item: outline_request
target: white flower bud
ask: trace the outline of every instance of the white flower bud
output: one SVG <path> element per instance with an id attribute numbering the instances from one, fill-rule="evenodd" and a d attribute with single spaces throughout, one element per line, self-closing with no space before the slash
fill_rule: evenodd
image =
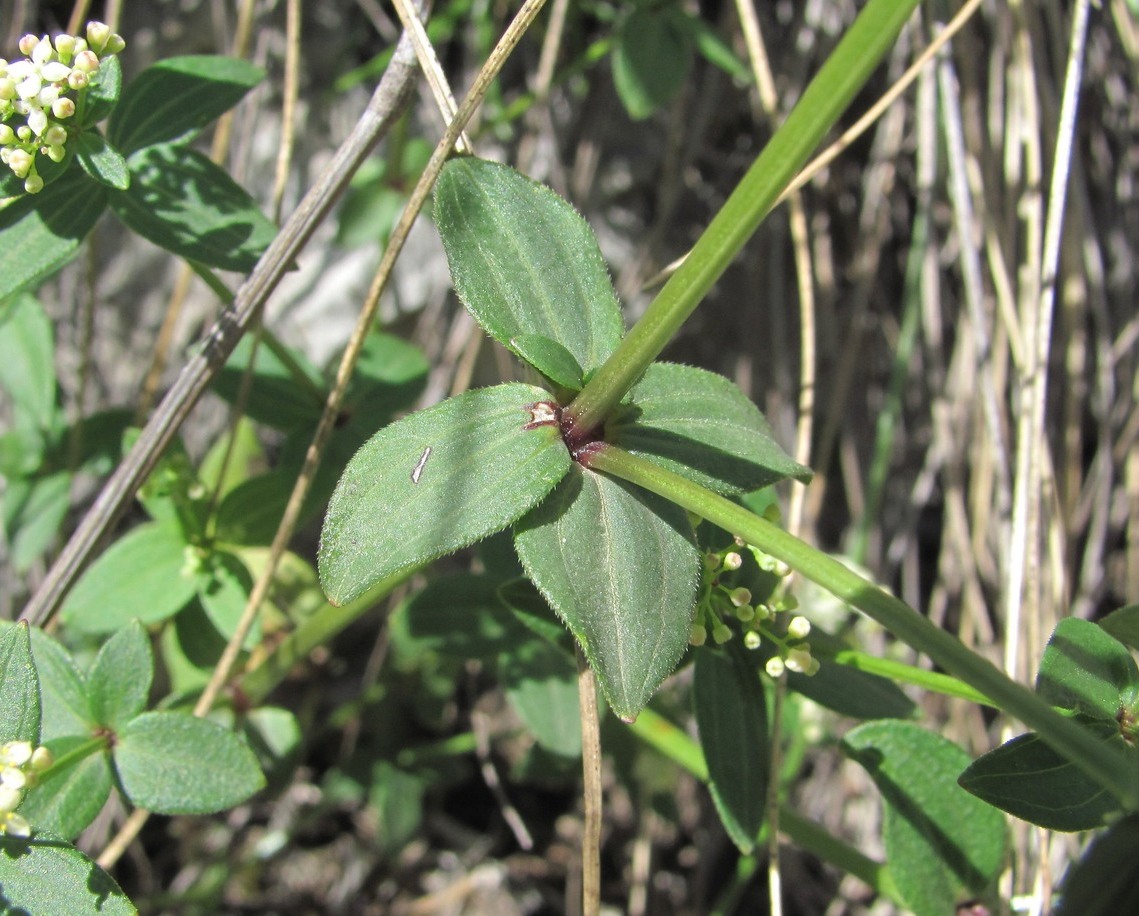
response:
<path id="1" fill-rule="evenodd" d="M 14 810 L 23 800 L 23 792 L 16 788 L 0 785 L 0 814 L 8 814 Z"/>
<path id="2" fill-rule="evenodd" d="M 723 567 L 728 570 L 738 570 L 742 564 L 742 559 L 739 553 L 733 551 L 726 554 L 723 559 Z"/>
<path id="3" fill-rule="evenodd" d="M 64 146 L 60 145 L 49 145 L 42 148 L 42 152 L 55 163 L 59 163 L 63 161 L 66 156 L 66 150 Z"/>
<path id="4" fill-rule="evenodd" d="M 26 775 L 22 769 L 17 766 L 10 765 L 0 766 L 0 786 L 4 786 L 14 789 L 23 789 L 27 782 Z"/>
<path id="5" fill-rule="evenodd" d="M 61 33 L 54 38 L 54 45 L 59 56 L 63 60 L 69 60 L 76 50 L 76 38 L 70 35 Z"/>
<path id="6" fill-rule="evenodd" d="M 67 129 L 58 124 L 53 124 L 45 131 L 44 138 L 44 142 L 50 146 L 62 146 L 66 144 L 68 137 Z"/>
<path id="7" fill-rule="evenodd" d="M 742 606 L 750 604 L 752 596 L 750 590 L 745 587 L 739 587 L 732 590 L 729 594 L 729 598 L 732 604 L 738 608 Z"/>
<path id="8" fill-rule="evenodd" d="M 797 673 L 806 673 L 811 666 L 812 658 L 808 648 L 798 647 L 789 651 L 786 661 L 786 667 L 790 670 Z"/>
<path id="9" fill-rule="evenodd" d="M 17 98 L 17 90 L 16 83 L 8 77 L 0 78 L 0 99 L 11 100 Z"/>
<path id="10" fill-rule="evenodd" d="M 16 131 L 17 138 L 22 142 L 26 143 L 31 141 L 33 136 L 31 129 L 26 125 L 21 125 Z M 27 115 L 28 109 L 25 109 L 20 112 Z"/>
<path id="11" fill-rule="evenodd" d="M 80 70 L 74 69 L 69 72 L 67 79 L 68 88 L 77 91 L 86 88 L 90 81 L 89 75 Z"/>
<path id="12" fill-rule="evenodd" d="M 16 137 L 15 133 L 9 125 L 5 124 L 0 124 L 0 146 L 7 146 L 15 141 Z"/>
<path id="13" fill-rule="evenodd" d="M 114 33 L 108 40 L 102 52 L 107 55 L 114 55 L 120 53 L 125 47 L 125 41 L 121 35 Z"/>
<path id="14" fill-rule="evenodd" d="M 9 741 L 0 747 L 0 764 L 21 767 L 31 759 L 33 752 L 33 747 L 30 741 Z"/>
<path id="15" fill-rule="evenodd" d="M 7 164 L 14 174 L 19 178 L 25 178 L 28 174 L 33 162 L 32 156 L 26 151 L 22 149 L 14 149 L 9 155 Z"/>
<path id="16" fill-rule="evenodd" d="M 38 773 L 42 773 L 51 767 L 55 761 L 52 753 L 46 746 L 38 746 L 33 752 L 30 762 L 32 769 Z"/>
<path id="17" fill-rule="evenodd" d="M 713 629 L 713 639 L 718 644 L 723 644 L 731 640 L 733 634 L 731 629 L 725 624 L 721 622 Z"/>
<path id="18" fill-rule="evenodd" d="M 89 47 L 98 53 L 102 52 L 112 34 L 110 27 L 105 23 L 97 21 L 92 21 L 87 23 L 86 32 L 86 37 Z"/>
<path id="19" fill-rule="evenodd" d="M 52 104 L 52 113 L 55 118 L 62 120 L 72 117 L 75 114 L 76 108 L 74 101 L 69 98 L 65 97 L 57 100 Z"/>
<path id="20" fill-rule="evenodd" d="M 810 632 L 811 626 L 809 620 L 802 616 L 794 616 L 788 624 L 788 635 L 794 639 L 804 639 Z"/>
<path id="21" fill-rule="evenodd" d="M 88 49 L 77 53 L 74 62 L 74 68 L 91 75 L 99 70 L 99 58 L 94 52 Z"/>
<path id="22" fill-rule="evenodd" d="M 0 829 L 8 835 L 20 838 L 25 838 L 30 836 L 31 832 L 31 825 L 23 816 L 16 813 L 9 813 L 0 824 Z"/>
<path id="23" fill-rule="evenodd" d="M 29 194 L 38 194 L 43 188 L 45 183 L 42 177 L 37 174 L 32 174 L 27 177 L 24 182 L 24 189 Z"/>
<path id="24" fill-rule="evenodd" d="M 760 647 L 762 640 L 760 635 L 757 631 L 749 630 L 744 634 L 743 641 L 746 648 L 750 650 L 755 650 Z"/>
<path id="25" fill-rule="evenodd" d="M 39 37 L 32 34 L 25 34 L 19 41 L 18 46 L 21 53 L 27 56 L 31 55 L 36 46 L 39 41 Z"/>
<path id="26" fill-rule="evenodd" d="M 765 667 L 766 673 L 775 680 L 784 675 L 785 667 L 783 660 L 778 656 L 774 656 L 766 662 Z"/>
<path id="27" fill-rule="evenodd" d="M 689 643 L 694 646 L 700 646 L 704 645 L 707 639 L 707 632 L 705 627 L 697 624 L 693 626 L 690 632 Z"/>

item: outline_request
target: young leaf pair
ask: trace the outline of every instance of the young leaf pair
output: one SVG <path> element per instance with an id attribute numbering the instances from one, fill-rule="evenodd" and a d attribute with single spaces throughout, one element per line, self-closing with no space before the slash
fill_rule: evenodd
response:
<path id="1" fill-rule="evenodd" d="M 457 291 L 482 328 L 534 370 L 536 384 L 514 382 L 466 393 L 384 427 L 352 458 L 333 496 L 324 525 L 319 562 L 322 584 L 333 603 L 346 603 L 386 576 L 416 567 L 513 525 L 515 546 L 527 574 L 577 639 L 615 713 L 632 720 L 683 656 L 690 632 L 698 572 L 698 552 L 688 515 L 667 501 L 588 469 L 589 455 L 601 449 L 624 448 L 722 494 L 734 496 L 789 476 L 805 480 L 810 473 L 780 450 L 759 410 L 730 381 L 702 369 L 663 363 L 652 364 L 602 426 L 585 437 L 566 433 L 561 414 L 588 378 L 613 354 L 624 333 L 621 311 L 595 238 L 585 221 L 559 196 L 502 165 L 464 157 L 446 165 L 437 184 L 434 211 Z"/>

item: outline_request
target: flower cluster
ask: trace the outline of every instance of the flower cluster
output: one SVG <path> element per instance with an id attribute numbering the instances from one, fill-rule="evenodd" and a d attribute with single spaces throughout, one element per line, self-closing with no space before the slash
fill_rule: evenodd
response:
<path id="1" fill-rule="evenodd" d="M 51 38 L 27 34 L 19 41 L 19 49 L 27 58 L 11 62 L 0 59 L 0 161 L 22 180 L 27 193 L 38 193 L 45 184 L 36 167 L 36 154 L 41 153 L 57 163 L 64 159 L 70 134 L 67 124 L 74 117 L 81 96 L 100 67 L 101 58 L 118 53 L 125 45 L 124 40 L 104 23 L 91 22 L 87 25 L 85 38 L 63 34 Z"/>
<path id="2" fill-rule="evenodd" d="M 34 747 L 29 741 L 11 741 L 0 746 L 0 833 L 18 837 L 30 836 L 31 827 L 26 818 L 14 812 L 24 800 L 26 792 L 35 785 L 40 775 L 53 764 L 52 754 L 44 747 Z"/>
<path id="3" fill-rule="evenodd" d="M 781 578 L 789 574 L 786 565 L 737 539 L 734 544 L 724 549 L 705 553 L 703 584 L 690 637 L 691 645 L 704 645 L 710 634 L 715 644 L 722 644 L 733 638 L 736 626 L 742 631 L 744 645 L 754 651 L 766 642 L 776 649 L 764 666 L 769 676 L 777 679 L 787 670 L 808 675 L 818 672 L 819 662 L 811 656 L 810 644 L 805 640 L 810 631 L 810 623 L 805 617 L 789 613 L 798 607 L 796 598 L 778 589 L 765 600 L 754 602 L 752 590 L 736 583 L 736 574 L 746 565 L 742 551 L 748 552 L 760 570 Z"/>

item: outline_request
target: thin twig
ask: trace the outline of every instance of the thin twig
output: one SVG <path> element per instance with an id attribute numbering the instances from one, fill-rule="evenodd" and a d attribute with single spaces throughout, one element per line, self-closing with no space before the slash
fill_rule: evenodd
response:
<path id="1" fill-rule="evenodd" d="M 578 672 L 578 690 L 582 732 L 583 799 L 582 872 L 582 916 L 596 916 L 600 911 L 600 856 L 602 813 L 601 748 L 598 708 L 594 675 L 580 647 L 575 644 Z"/>

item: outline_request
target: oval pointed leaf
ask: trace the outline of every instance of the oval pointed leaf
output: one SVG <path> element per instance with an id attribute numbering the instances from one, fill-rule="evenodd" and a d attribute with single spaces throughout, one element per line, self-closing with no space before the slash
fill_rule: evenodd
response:
<path id="1" fill-rule="evenodd" d="M 531 334 L 545 336 L 563 346 L 586 372 L 596 368 L 612 353 L 623 333 L 623 317 L 593 231 L 573 207 L 548 188 L 501 164 L 467 157 L 453 160 L 444 167 L 435 189 L 434 217 L 442 238 L 456 291 L 476 320 L 491 336 L 509 348 L 511 339 Z"/>
<path id="2" fill-rule="evenodd" d="M 1128 648 L 1095 623 L 1077 618 L 1065 618 L 1056 626 L 1044 651 L 1036 683 L 1036 692 L 1052 704 L 1100 719 L 1115 721 L 1139 690 L 1139 672 Z"/>
<path id="3" fill-rule="evenodd" d="M 721 648 L 702 647 L 694 651 L 694 679 L 693 692 L 697 725 L 709 775 L 709 786 L 720 818 L 731 839 L 744 854 L 751 853 L 764 818 L 767 788 L 769 755 L 766 704 L 763 687 L 755 667 L 736 640 Z"/>
<path id="4" fill-rule="evenodd" d="M 1092 829 L 1102 826 L 1120 810 L 1119 803 L 1109 791 L 1051 748 L 1033 732 L 1013 739 L 975 760 L 960 774 L 959 783 L 964 789 L 981 799 L 1021 819 L 1051 830 L 1070 832 Z M 1088 723 L 1106 741 L 1119 741 L 1117 729 L 1108 723 Z"/>
<path id="5" fill-rule="evenodd" d="M 736 494 L 766 486 L 788 477 L 807 482 L 812 471 L 794 461 L 776 442 L 773 431 L 757 407 L 738 387 L 722 376 L 698 368 L 675 364 L 652 363 L 606 426 L 606 440 L 722 494 Z"/>
<path id="6" fill-rule="evenodd" d="M 957 785 L 956 775 L 969 760 L 968 754 L 954 744 L 909 722 L 880 721 L 864 724 L 852 730 L 843 739 L 843 750 L 865 768 L 881 792 L 885 808 L 884 838 L 890 870 L 908 906 L 920 916 L 954 913 L 954 902 L 963 902 L 986 889 L 1003 867 L 1006 833 L 1002 813 L 971 797 Z"/>
<path id="7" fill-rule="evenodd" d="M 227 809 L 244 801 L 264 786 L 264 779 L 254 754 L 240 738 L 216 723 L 178 712 L 147 712 L 135 718 L 119 731 L 113 753 L 115 770 L 122 789 L 134 805 L 163 814 L 205 814 Z"/>
<path id="8" fill-rule="evenodd" d="M 98 914 L 102 916 L 137 916 L 137 910 L 110 876 L 76 848 L 49 833 L 28 839 L 0 835 L 0 885 L 3 889 L 4 912 L 14 914 Z"/>
<path id="9" fill-rule="evenodd" d="M 159 145 L 145 148 L 130 157 L 131 182 L 127 190 L 113 193 L 109 200 L 115 213 L 128 227 L 153 243 L 187 259 L 199 261 L 209 266 L 242 272 L 250 270 L 275 236 L 276 228 L 262 213 L 248 193 L 207 157 L 193 150 L 173 145 Z"/>
<path id="10" fill-rule="evenodd" d="M 54 639 L 41 629 L 36 628 L 31 631 L 32 650 L 40 683 L 42 715 L 40 741 L 46 743 L 57 738 L 89 734 L 93 723 L 85 680 L 68 652 Z"/>
<path id="11" fill-rule="evenodd" d="M 98 815 L 109 797 L 113 782 L 108 753 L 97 751 L 81 758 L 73 758 L 61 764 L 69 753 L 90 742 L 90 735 L 57 739 L 45 742 L 57 762 L 48 776 L 31 790 L 20 807 L 20 812 L 34 827 L 37 832 L 48 831 L 70 839 L 77 837 Z"/>
<path id="12" fill-rule="evenodd" d="M 516 546 L 526 572 L 578 640 L 614 713 L 628 721 L 633 720 L 662 682 L 675 668 L 688 645 L 694 606 L 698 557 L 687 515 L 675 505 L 575 464 L 563 483 L 516 527 Z"/>
<path id="13" fill-rule="evenodd" d="M 0 628 L 0 743 L 11 741 L 27 741 L 39 743 L 41 729 L 41 705 L 38 674 L 31 650 L 29 626 L 25 622 Z"/>
<path id="14" fill-rule="evenodd" d="M 109 132 L 112 142 L 127 154 L 154 144 L 183 139 L 203 128 L 232 107 L 252 88 L 264 78 L 264 71 L 241 59 L 222 56 L 203 55 L 166 58 L 146 69 L 128 84 L 111 118 Z"/>
<path id="15" fill-rule="evenodd" d="M 1060 916 L 1101 916 L 1139 912 L 1139 882 L 1135 881 L 1134 867 L 1139 848 L 1139 815 L 1132 814 L 1116 823 L 1094 841 L 1077 864 L 1073 865 L 1065 877 L 1061 887 L 1061 904 L 1055 912 Z"/>
<path id="16" fill-rule="evenodd" d="M 612 59 L 613 78 L 619 96 L 630 116 L 636 120 L 645 119 L 673 98 L 686 80 L 693 56 L 693 43 L 688 33 L 677 20 L 685 15 L 670 15 L 671 8 L 663 7 L 656 9 L 636 9 L 626 18 L 617 34 Z"/>
<path id="17" fill-rule="evenodd" d="M 94 130 L 88 130 L 79 135 L 76 153 L 77 160 L 85 172 L 94 179 L 110 187 L 124 191 L 130 185 L 130 173 L 126 160 L 101 134 Z"/>
<path id="18" fill-rule="evenodd" d="M 1131 604 L 1113 611 L 1097 622 L 1108 633 L 1115 638 L 1134 649 L 1139 649 L 1139 604 Z"/>
<path id="19" fill-rule="evenodd" d="M 320 580 L 330 600 L 338 604 L 350 601 L 384 578 L 469 545 L 512 523 L 551 491 L 572 463 L 556 423 L 536 422 L 531 408 L 547 401 L 549 394 L 538 387 L 515 383 L 471 391 L 404 418 L 382 429 L 356 453 L 343 475 L 330 502 L 322 533 L 319 561 Z"/>
<path id="20" fill-rule="evenodd" d="M 576 668 L 572 659 L 559 648 L 541 639 L 533 638 L 513 647 L 510 652 L 502 655 L 498 666 L 507 699 L 539 743 L 553 753 L 568 757 L 578 757 L 581 753 L 581 723 Z"/>
<path id="21" fill-rule="evenodd" d="M 92 715 L 96 723 L 116 730 L 141 712 L 147 706 L 153 673 L 153 658 L 148 636 L 137 619 L 116 633 L 100 648 L 88 676 L 88 695 Z"/>
<path id="22" fill-rule="evenodd" d="M 137 619 L 145 623 L 157 622 L 176 613 L 196 594 L 197 576 L 187 566 L 186 544 L 180 531 L 172 525 L 149 523 L 137 527 L 114 543 L 82 576 L 64 603 L 61 614 L 68 626 L 82 632 L 95 633 L 112 632 Z"/>

